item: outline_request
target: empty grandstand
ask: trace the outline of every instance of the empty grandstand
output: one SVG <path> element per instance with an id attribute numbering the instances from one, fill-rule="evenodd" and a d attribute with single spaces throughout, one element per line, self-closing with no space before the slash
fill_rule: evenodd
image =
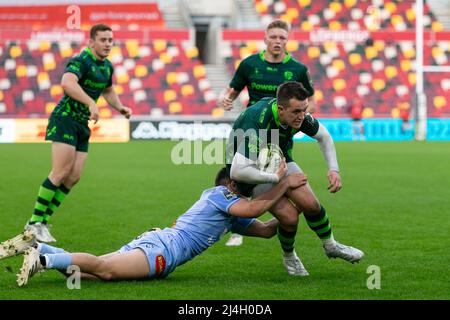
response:
<path id="1" fill-rule="evenodd" d="M 115 32 L 116 43 L 109 57 L 115 66 L 116 85 L 124 104 L 132 107 L 136 116 L 149 117 L 181 116 L 234 117 L 246 103 L 247 95 L 242 93 L 233 113 L 215 107 L 218 92 L 226 86 L 238 63 L 247 56 L 263 49 L 263 28 L 271 20 L 279 18 L 290 22 L 293 30 L 287 48 L 295 58 L 309 66 L 314 82 L 318 105 L 317 116 L 325 118 L 349 118 L 352 105 L 356 97 L 364 99 L 363 118 L 399 118 L 406 113 L 412 118 L 415 114 L 416 52 L 414 31 L 416 19 L 414 0 L 369 1 L 345 0 L 341 1 L 281 0 L 226 1 L 214 6 L 211 1 L 135 1 L 131 4 L 120 1 L 99 1 L 94 5 L 87 1 L 76 1 L 81 11 L 80 29 L 68 29 L 67 22 L 71 12 L 66 10 L 71 3 L 48 0 L 37 5 L 30 1 L 23 1 L 19 7 L 12 1 L 3 1 L 0 7 L 0 118 L 46 118 L 64 92 L 59 83 L 66 60 L 81 51 L 87 41 L 86 32 L 92 24 L 101 20 L 111 24 Z M 426 2 L 423 19 L 425 31 L 424 65 L 448 68 L 450 61 L 450 33 L 444 29 L 444 24 Z M 429 117 L 447 117 L 450 113 L 450 78 L 447 73 L 426 73 L 424 83 Z M 115 111 L 105 107 L 107 102 L 100 98 L 99 103 L 102 118 L 116 117 Z"/>

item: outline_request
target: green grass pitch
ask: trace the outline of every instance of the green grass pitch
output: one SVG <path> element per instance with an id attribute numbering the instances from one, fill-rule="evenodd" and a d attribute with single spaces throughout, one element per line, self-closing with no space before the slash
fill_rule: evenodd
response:
<path id="1" fill-rule="evenodd" d="M 0 299 L 291 299 L 450 299 L 449 251 L 450 209 L 450 142 L 445 142 L 336 143 L 344 187 L 338 194 L 327 193 L 326 167 L 316 143 L 295 143 L 294 157 L 306 172 L 316 194 L 327 210 L 336 240 L 362 249 L 366 255 L 361 263 L 353 265 L 341 260 L 330 260 L 324 255 L 320 241 L 307 226 L 302 216 L 296 240 L 296 249 L 311 276 L 298 279 L 287 275 L 282 264 L 280 247 L 276 238 L 268 239 L 245 238 L 243 246 L 229 248 L 224 245 L 227 236 L 195 259 L 178 268 L 165 280 L 116 282 L 81 281 L 81 289 L 68 290 L 64 276 L 53 270 L 32 277 L 26 288 L 17 288 L 14 275 L 20 267 L 22 256 L 0 261 Z M 91 144 L 89 157 L 81 180 L 54 216 L 52 233 L 58 240 L 57 245 L 69 251 L 86 251 L 97 255 L 113 251 L 150 227 L 169 227 L 175 219 L 197 200 L 202 190 L 212 185 L 214 176 L 220 165 L 173 165 L 169 154 L 175 142 L 155 141 L 120 144 Z M 38 188 L 50 170 L 50 144 L 6 144 L 0 146 L 0 242 L 20 232 L 31 213 Z M 380 289 L 368 290 L 367 281 L 372 274 L 366 272 L 371 265 L 380 267 Z M 268 213 L 261 218 L 270 219 Z"/>

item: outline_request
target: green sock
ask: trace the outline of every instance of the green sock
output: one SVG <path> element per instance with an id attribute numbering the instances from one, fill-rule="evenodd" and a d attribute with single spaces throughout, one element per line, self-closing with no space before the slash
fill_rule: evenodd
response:
<path id="1" fill-rule="evenodd" d="M 47 178 L 43 183 L 39 189 L 37 200 L 35 204 L 34 211 L 30 219 L 29 223 L 32 224 L 39 222 L 44 222 L 44 216 L 46 212 L 48 207 L 52 200 L 58 187 L 56 186 Z"/>
<path id="2" fill-rule="evenodd" d="M 280 226 L 278 226 L 277 233 L 277 235 L 281 245 L 283 251 L 287 253 L 292 252 L 294 249 L 296 231 L 292 232 L 287 231 Z"/>
<path id="3" fill-rule="evenodd" d="M 322 205 L 319 214 L 304 213 L 304 215 L 308 225 L 317 235 L 322 241 L 325 241 L 333 238 L 333 234 L 331 229 L 331 225 L 327 216 L 325 208 Z"/>
<path id="4" fill-rule="evenodd" d="M 46 224 L 48 223 L 51 217 L 54 212 L 61 204 L 70 191 L 70 189 L 69 189 L 62 184 L 61 184 L 59 188 L 56 191 L 53 198 L 52 199 L 45 212 L 43 218 L 43 223 Z"/>

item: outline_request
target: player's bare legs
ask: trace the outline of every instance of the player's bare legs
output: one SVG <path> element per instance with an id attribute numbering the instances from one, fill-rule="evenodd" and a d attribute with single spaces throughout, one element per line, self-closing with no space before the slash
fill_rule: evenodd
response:
<path id="1" fill-rule="evenodd" d="M 292 204 L 287 197 L 282 197 L 269 211 L 278 219 L 279 225 L 283 227 L 287 231 L 292 232 L 296 232 L 297 228 L 299 212 Z"/>
<path id="2" fill-rule="evenodd" d="M 288 191 L 288 196 L 299 210 L 303 212 L 308 225 L 317 235 L 321 239 L 326 255 L 330 258 L 336 258 L 338 257 L 350 262 L 358 262 L 365 254 L 361 251 L 352 247 L 343 245 L 334 240 L 330 222 L 325 209 L 320 203 L 308 183 L 307 184 L 293 190 Z"/>
<path id="3" fill-rule="evenodd" d="M 136 279 L 147 278 L 150 273 L 150 268 L 145 253 L 139 249 L 135 249 L 127 252 L 110 254 L 100 257 L 99 257 L 85 253 L 75 253 L 71 254 L 72 258 L 72 265 L 76 265 L 80 268 L 81 272 L 93 275 L 103 280 L 117 280 Z"/>
<path id="4" fill-rule="evenodd" d="M 17 276 L 17 281 L 19 286 L 26 285 L 29 279 L 38 272 L 44 269 L 56 269 L 64 273 L 70 265 L 74 265 L 80 268 L 82 279 L 99 279 L 107 281 L 140 279 L 147 278 L 150 273 L 150 268 L 145 253 L 139 249 L 134 249 L 129 252 L 109 254 L 103 257 L 99 257 L 86 253 L 68 253 L 58 248 L 51 248 L 61 251 L 60 253 L 41 254 L 37 249 L 31 247 L 25 251 L 24 260 L 20 272 Z"/>
<path id="5" fill-rule="evenodd" d="M 72 169 L 74 165 L 76 157 L 76 151 L 75 146 L 70 145 L 65 143 L 53 142 L 52 145 L 52 169 L 48 177 L 54 185 L 59 186 L 68 176 Z"/>
<path id="6" fill-rule="evenodd" d="M 293 190 L 288 190 L 287 194 L 290 200 L 293 202 L 300 212 L 304 212 L 305 217 L 308 216 L 313 216 L 319 214 L 320 210 L 320 204 L 311 187 L 308 182 L 306 184 L 297 188 Z"/>
<path id="7" fill-rule="evenodd" d="M 38 241 L 47 242 L 52 242 L 56 241 L 50 233 L 47 225 L 53 212 L 57 209 L 69 192 L 70 188 L 64 185 L 64 181 L 70 174 L 76 163 L 77 155 L 75 147 L 66 143 L 52 142 L 52 168 L 48 177 L 40 187 L 33 214 L 25 228 L 33 230 L 36 235 Z"/>
<path id="8" fill-rule="evenodd" d="M 75 154 L 75 159 L 70 171 L 66 176 L 62 182 L 69 190 L 73 187 L 79 182 L 88 154 L 87 152 L 78 152 L 78 150 Z"/>

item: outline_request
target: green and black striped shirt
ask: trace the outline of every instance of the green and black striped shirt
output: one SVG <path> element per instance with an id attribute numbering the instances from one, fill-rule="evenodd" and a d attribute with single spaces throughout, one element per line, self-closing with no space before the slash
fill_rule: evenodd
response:
<path id="1" fill-rule="evenodd" d="M 112 78 L 114 70 L 111 62 L 107 59 L 102 61 L 97 59 L 88 47 L 68 62 L 65 69 L 65 73 L 70 72 L 78 76 L 78 83 L 86 94 L 90 96 L 96 102 L 104 90 L 112 85 Z M 76 100 L 65 94 L 53 111 L 52 115 L 55 115 L 63 117 L 70 117 L 74 120 L 86 125 L 90 117 L 90 112 L 88 106 Z"/>

